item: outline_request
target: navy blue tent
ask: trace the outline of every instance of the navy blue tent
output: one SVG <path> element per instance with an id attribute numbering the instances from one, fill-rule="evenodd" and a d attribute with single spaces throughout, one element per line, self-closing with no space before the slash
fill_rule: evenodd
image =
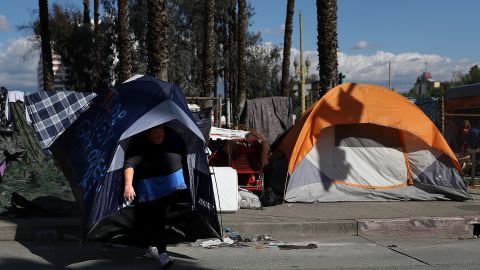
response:
<path id="1" fill-rule="evenodd" d="M 188 187 L 182 199 L 171 206 L 167 214 L 169 228 L 176 232 L 169 242 L 192 241 L 200 238 L 217 237 L 221 236 L 208 162 L 204 150 L 204 138 L 187 106 L 184 95 L 178 86 L 148 76 L 144 76 L 122 84 L 98 94 L 91 102 L 88 108 L 82 113 L 47 147 L 58 162 L 70 184 L 74 194 L 80 205 L 83 218 L 84 238 L 91 239 L 124 242 L 132 242 L 134 224 L 133 211 L 125 202 L 123 196 L 123 158 L 130 139 L 134 136 L 156 125 L 163 124 L 180 136 L 186 147 L 186 157 L 188 168 L 184 168 L 187 176 L 186 182 Z"/>

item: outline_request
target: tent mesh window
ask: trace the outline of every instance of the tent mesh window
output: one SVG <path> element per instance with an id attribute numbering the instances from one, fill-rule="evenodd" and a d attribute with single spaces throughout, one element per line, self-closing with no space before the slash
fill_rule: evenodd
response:
<path id="1" fill-rule="evenodd" d="M 401 148 L 402 145 L 398 129 L 372 124 L 350 124 L 348 125 L 339 125 L 335 126 L 335 146 L 354 147 L 380 147 Z"/>

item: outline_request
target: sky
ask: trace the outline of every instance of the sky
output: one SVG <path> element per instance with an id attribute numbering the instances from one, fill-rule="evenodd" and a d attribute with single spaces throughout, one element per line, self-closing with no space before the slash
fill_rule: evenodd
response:
<path id="1" fill-rule="evenodd" d="M 480 1 L 474 0 L 338 0 L 337 22 L 339 70 L 346 75 L 346 80 L 352 82 L 388 85 L 388 61 L 392 62 L 392 87 L 400 92 L 408 91 L 413 85 L 417 77 L 425 70 L 431 72 L 434 79 L 441 81 L 451 80 L 453 72 L 467 72 L 472 65 L 480 64 L 480 29 L 478 25 L 478 12 L 480 8 Z M 38 59 L 38 51 L 32 51 L 32 39 L 26 32 L 18 31 L 17 27 L 32 20 L 33 12 L 37 7 L 39 0 L 0 0 L 0 85 L 9 89 L 31 91 L 36 89 L 36 70 Z M 261 32 L 264 46 L 283 46 L 283 38 L 287 0 L 246 0 L 254 9 L 255 13 L 250 22 L 249 31 Z M 294 27 L 292 39 L 291 59 L 299 58 L 299 12 L 302 11 L 304 59 L 308 57 L 311 61 L 310 74 L 317 73 L 318 59 L 317 55 L 316 6 L 315 0 L 296 0 L 295 7 Z M 58 0 L 53 2 L 82 6 L 82 0 Z"/>

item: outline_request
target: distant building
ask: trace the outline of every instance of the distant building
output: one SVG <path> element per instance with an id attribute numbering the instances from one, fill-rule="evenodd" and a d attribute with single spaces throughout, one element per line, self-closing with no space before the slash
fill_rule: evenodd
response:
<path id="1" fill-rule="evenodd" d="M 67 74 L 67 68 L 63 65 L 61 61 L 61 57 L 59 54 L 53 53 L 52 55 L 52 59 L 54 78 L 54 90 L 68 90 L 66 86 Z M 37 67 L 37 79 L 38 87 L 39 91 L 44 89 L 43 78 L 43 73 L 42 56 L 40 52 L 40 56 Z"/>
<path id="2" fill-rule="evenodd" d="M 415 84 L 415 88 L 417 95 L 427 95 L 429 90 L 432 89 L 439 88 L 440 86 L 440 82 L 432 79 L 432 74 L 429 72 L 423 72 L 419 79 Z"/>

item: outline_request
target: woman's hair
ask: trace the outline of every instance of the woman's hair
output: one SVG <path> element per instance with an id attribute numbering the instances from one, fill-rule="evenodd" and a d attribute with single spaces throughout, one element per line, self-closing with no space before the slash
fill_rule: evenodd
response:
<path id="1" fill-rule="evenodd" d="M 142 136 L 148 136 L 148 134 L 153 130 L 162 128 L 160 129 L 162 129 L 166 132 L 165 127 L 163 124 L 161 124 L 150 128 L 143 131 L 139 134 L 137 135 Z"/>
<path id="2" fill-rule="evenodd" d="M 150 128 L 146 130 L 145 129 L 145 133 L 149 133 L 151 131 L 157 129 L 164 129 L 164 125 L 162 124 L 155 126 Z"/>

